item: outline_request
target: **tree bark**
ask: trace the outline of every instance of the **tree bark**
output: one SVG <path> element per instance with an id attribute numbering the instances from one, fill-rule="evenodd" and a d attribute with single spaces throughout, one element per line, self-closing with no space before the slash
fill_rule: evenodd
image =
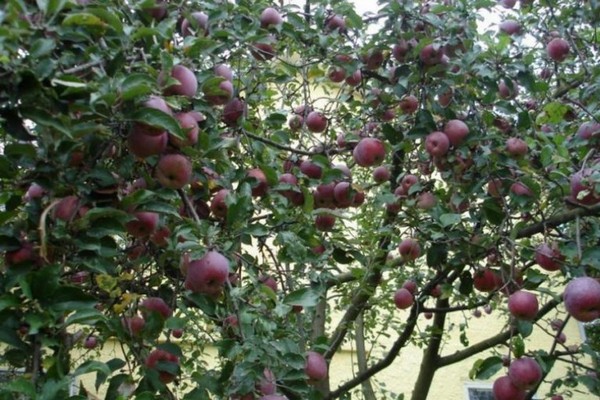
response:
<path id="1" fill-rule="evenodd" d="M 358 317 L 356 321 L 356 333 L 355 337 L 357 357 L 358 368 L 359 374 L 363 373 L 368 369 L 367 358 L 368 360 L 367 353 L 365 346 L 364 329 L 364 310 Z M 366 379 L 362 384 L 362 389 L 363 395 L 365 400 L 377 400 L 371 383 L 370 379 Z"/>

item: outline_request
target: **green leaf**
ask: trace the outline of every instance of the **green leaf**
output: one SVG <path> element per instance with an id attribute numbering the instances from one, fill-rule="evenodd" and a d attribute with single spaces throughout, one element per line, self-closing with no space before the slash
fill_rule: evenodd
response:
<path id="1" fill-rule="evenodd" d="M 153 127 L 163 129 L 176 136 L 184 140 L 185 135 L 178 121 L 172 116 L 159 110 L 151 108 L 143 107 L 134 112 L 130 118 L 134 121 L 140 122 Z"/>
<path id="2" fill-rule="evenodd" d="M 499 225 L 506 219 L 506 215 L 499 202 L 493 199 L 488 199 L 483 202 L 482 206 L 482 210 L 485 217 L 492 225 Z"/>
<path id="3" fill-rule="evenodd" d="M 490 378 L 496 374 L 502 367 L 502 359 L 497 356 L 493 356 L 484 360 L 478 359 L 475 363 L 469 374 L 470 379 L 478 379 L 485 380 Z"/>
<path id="4" fill-rule="evenodd" d="M 52 39 L 43 39 L 41 38 L 36 40 L 31 44 L 30 53 L 31 57 L 36 58 L 40 58 L 45 56 L 51 53 L 54 49 L 56 45 L 55 41 Z"/>
<path id="5" fill-rule="evenodd" d="M 33 382 L 29 379 L 23 377 L 19 377 L 16 379 L 12 380 L 7 383 L 2 385 L 2 389 L 14 393 L 18 393 L 23 395 L 27 398 L 34 399 L 36 398 L 36 390 Z"/>
<path id="6" fill-rule="evenodd" d="M 446 213 L 441 215 L 439 219 L 442 227 L 447 227 L 452 225 L 459 224 L 461 221 L 461 214 L 450 213 Z"/>
<path id="7" fill-rule="evenodd" d="M 146 95 L 151 93 L 153 89 L 156 85 L 156 80 L 147 74 L 135 73 L 134 74 L 128 75 L 123 81 L 120 86 L 121 97 L 125 100 L 130 100 L 138 98 Z"/>
<path id="8" fill-rule="evenodd" d="M 522 337 L 520 336 L 514 336 L 512 340 L 511 346 L 514 357 L 518 358 L 522 357 L 525 353 L 525 344 Z"/>
<path id="9" fill-rule="evenodd" d="M 285 297 L 283 301 L 284 303 L 292 306 L 313 307 L 317 304 L 320 298 L 320 294 L 316 291 L 310 288 L 303 288 L 290 293 Z"/>
<path id="10" fill-rule="evenodd" d="M 94 15 L 90 13 L 74 13 L 66 16 L 62 24 L 65 26 L 87 26 L 91 27 L 104 28 L 106 25 L 104 21 Z"/>

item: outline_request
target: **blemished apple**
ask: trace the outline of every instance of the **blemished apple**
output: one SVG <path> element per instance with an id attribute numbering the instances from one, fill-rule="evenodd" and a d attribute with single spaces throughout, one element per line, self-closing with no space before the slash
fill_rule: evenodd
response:
<path id="1" fill-rule="evenodd" d="M 387 181 L 391 178 L 391 173 L 388 167 L 386 166 L 379 166 L 373 170 L 372 174 L 374 181 L 378 183 L 382 183 Z"/>
<path id="2" fill-rule="evenodd" d="M 565 307 L 568 313 L 575 319 L 581 322 L 590 322 L 600 318 L 600 282 L 594 278 L 588 277 L 577 277 L 570 281 L 566 287 L 563 296 Z"/>
<path id="3" fill-rule="evenodd" d="M 227 216 L 228 207 L 225 200 L 226 200 L 227 195 L 231 192 L 227 189 L 220 189 L 213 197 L 210 206 L 211 211 L 216 218 L 223 219 Z"/>
<path id="4" fill-rule="evenodd" d="M 143 315 L 146 320 L 148 315 L 153 312 L 158 313 L 164 320 L 172 316 L 173 312 L 172 310 L 162 298 L 158 297 L 148 297 L 141 302 L 139 308 Z"/>
<path id="5" fill-rule="evenodd" d="M 309 379 L 309 380 L 314 382 L 323 380 L 327 377 L 328 373 L 328 368 L 327 363 L 323 355 L 317 352 L 313 351 L 308 351 L 306 357 L 305 368 L 305 372 Z"/>
<path id="6" fill-rule="evenodd" d="M 427 135 L 425 142 L 425 147 L 427 152 L 432 156 L 439 157 L 444 156 L 448 152 L 450 145 L 450 141 L 448 137 L 444 132 L 439 131 L 435 131 Z"/>
<path id="7" fill-rule="evenodd" d="M 511 35 L 517 35 L 521 33 L 521 24 L 517 21 L 515 20 L 509 19 L 500 23 L 499 28 L 500 31 L 506 34 Z"/>
<path id="8" fill-rule="evenodd" d="M 523 357 L 512 361 L 508 370 L 508 375 L 513 385 L 522 390 L 528 390 L 534 388 L 541 381 L 543 373 L 540 366 L 535 359 L 528 357 Z"/>
<path id="9" fill-rule="evenodd" d="M 214 106 L 224 105 L 225 104 L 232 99 L 234 92 L 234 87 L 232 81 L 224 78 L 225 80 L 220 81 L 217 86 L 211 85 L 206 85 L 202 88 L 205 100 L 210 104 Z"/>
<path id="10" fill-rule="evenodd" d="M 148 237 L 157 229 L 159 220 L 159 215 L 153 212 L 139 211 L 132 214 L 134 218 L 133 220 L 129 221 L 125 224 L 125 228 L 129 234 L 137 238 L 143 238 Z"/>
<path id="11" fill-rule="evenodd" d="M 288 123 L 290 130 L 295 131 L 293 132 L 300 130 L 304 124 L 304 117 L 300 115 L 292 115 L 289 120 Z"/>
<path id="12" fill-rule="evenodd" d="M 211 296 L 217 296 L 221 291 L 229 275 L 229 260 L 223 255 L 217 251 L 211 250 L 204 255 L 200 260 L 192 260 L 189 264 L 185 281 L 185 288 L 195 293 L 202 293 Z"/>
<path id="13" fill-rule="evenodd" d="M 409 308 L 413 305 L 414 301 L 414 297 L 412 293 L 406 288 L 400 288 L 395 292 L 394 297 L 394 303 L 398 309 L 405 309 Z"/>
<path id="14" fill-rule="evenodd" d="M 308 129 L 312 132 L 317 133 L 324 132 L 327 127 L 328 123 L 327 122 L 327 118 L 321 113 L 316 111 L 312 111 L 305 117 L 305 124 Z"/>
<path id="15" fill-rule="evenodd" d="M 187 157 L 181 154 L 166 154 L 161 157 L 157 165 L 155 173 L 156 174 L 156 178 L 161 185 L 167 188 L 174 189 L 181 189 L 190 182 L 192 175 L 192 163 Z"/>
<path id="16" fill-rule="evenodd" d="M 408 261 L 413 261 L 421 255 L 421 249 L 419 243 L 415 239 L 411 238 L 406 238 L 408 239 L 403 239 L 400 243 L 398 247 L 399 252 L 403 260 Z"/>
<path id="17" fill-rule="evenodd" d="M 337 31 L 340 33 L 344 33 L 346 30 L 346 24 L 344 18 L 338 15 L 334 14 L 330 16 L 325 20 L 325 29 L 329 32 Z"/>
<path id="18" fill-rule="evenodd" d="M 260 197 L 266 195 L 269 189 L 268 181 L 266 176 L 262 170 L 258 168 L 253 168 L 248 171 L 247 177 L 253 180 L 251 192 L 253 197 Z"/>
<path id="19" fill-rule="evenodd" d="M 316 217 L 315 222 L 315 227 L 320 231 L 330 231 L 332 230 L 334 226 L 336 221 L 336 217 L 334 215 L 328 214 L 321 214 Z"/>
<path id="20" fill-rule="evenodd" d="M 382 163 L 386 155 L 386 150 L 383 142 L 375 138 L 368 138 L 368 137 L 360 140 L 353 151 L 353 160 L 359 165 L 363 167 L 369 167 L 379 165 Z"/>
<path id="21" fill-rule="evenodd" d="M 77 212 L 79 207 L 79 199 L 76 195 L 72 195 L 62 198 L 55 206 L 52 215 L 56 219 L 68 222 L 72 220 Z"/>
<path id="22" fill-rule="evenodd" d="M 408 95 L 401 99 L 399 103 L 399 106 L 401 110 L 404 114 L 413 114 L 417 111 L 419 104 L 418 99 L 413 95 Z"/>
<path id="23" fill-rule="evenodd" d="M 469 134 L 469 128 L 462 120 L 454 119 L 449 121 L 445 124 L 443 132 L 445 133 L 449 140 L 451 145 L 455 147 L 462 143 Z"/>
<path id="24" fill-rule="evenodd" d="M 132 154 L 140 158 L 145 158 L 162 153 L 166 150 L 169 137 L 167 132 L 163 131 L 158 135 L 152 135 L 147 133 L 152 129 L 144 125 L 136 123 L 133 127 L 127 138 L 127 147 Z"/>
<path id="25" fill-rule="evenodd" d="M 179 362 L 179 358 L 175 355 L 171 353 L 161 349 L 155 349 L 147 357 L 145 362 L 145 366 L 150 369 L 157 369 L 159 373 L 159 379 L 162 383 L 167 384 L 173 382 L 176 378 L 176 374 L 171 373 L 170 371 L 162 370 L 160 369 L 159 364 L 169 364 L 177 366 L 178 370 Z"/>
<path id="26" fill-rule="evenodd" d="M 508 302 L 508 308 L 510 313 L 517 319 L 530 321 L 534 319 L 539 309 L 538 297 L 533 293 L 521 290 L 519 290 L 510 295 Z"/>
<path id="27" fill-rule="evenodd" d="M 520 157 L 526 155 L 528 152 L 528 147 L 527 143 L 523 140 L 515 137 L 511 137 L 506 140 L 506 150 L 508 154 L 514 157 Z"/>
<path id="28" fill-rule="evenodd" d="M 513 384 L 509 376 L 502 376 L 494 381 L 492 390 L 493 394 L 495 400 L 525 400 L 526 396 L 526 391 L 518 388 Z"/>
<path id="29" fill-rule="evenodd" d="M 183 37 L 186 37 L 195 34 L 193 32 L 200 33 L 204 36 L 208 35 L 209 31 L 208 19 L 208 15 L 202 12 L 195 12 L 191 13 L 192 21 L 186 18 L 182 21 L 181 26 L 181 33 Z"/>
<path id="30" fill-rule="evenodd" d="M 442 47 L 438 45 L 434 44 L 428 44 L 422 48 L 419 57 L 422 63 L 428 66 L 432 66 L 441 63 L 444 55 L 444 52 Z"/>
<path id="31" fill-rule="evenodd" d="M 165 88 L 164 93 L 167 95 L 178 95 L 190 98 L 194 98 L 197 92 L 198 86 L 198 81 L 193 71 L 182 65 L 175 65 L 171 71 L 171 77 L 180 82 Z"/>
<path id="32" fill-rule="evenodd" d="M 536 248 L 535 255 L 535 261 L 539 266 L 548 271 L 555 271 L 560 270 L 562 264 L 565 258 L 557 248 L 552 247 L 546 243 L 542 243 Z"/>
<path id="33" fill-rule="evenodd" d="M 560 38 L 554 38 L 547 44 L 546 49 L 548 55 L 553 61 L 557 62 L 561 62 L 565 60 L 568 56 L 570 51 L 570 46 L 568 42 L 564 39 Z"/>
<path id="34" fill-rule="evenodd" d="M 184 140 L 174 135 L 169 134 L 169 143 L 175 147 L 180 148 L 188 146 L 192 146 L 198 142 L 199 130 L 198 122 L 193 114 L 189 113 L 179 113 L 175 115 L 175 116 L 184 132 Z"/>
<path id="35" fill-rule="evenodd" d="M 275 8 L 269 7 L 262 11 L 260 18 L 261 27 L 266 29 L 275 26 L 280 25 L 284 22 L 279 12 Z"/>
<path id="36" fill-rule="evenodd" d="M 576 202 L 586 205 L 592 205 L 600 203 L 600 193 L 596 191 L 596 183 L 595 176 L 600 179 L 600 174 L 589 167 L 572 174 L 570 178 L 571 199 Z"/>
<path id="37" fill-rule="evenodd" d="M 241 119 L 246 116 L 247 112 L 247 106 L 245 101 L 237 97 L 230 100 L 224 107 L 222 117 L 222 121 L 228 126 L 234 126 L 238 125 Z"/>

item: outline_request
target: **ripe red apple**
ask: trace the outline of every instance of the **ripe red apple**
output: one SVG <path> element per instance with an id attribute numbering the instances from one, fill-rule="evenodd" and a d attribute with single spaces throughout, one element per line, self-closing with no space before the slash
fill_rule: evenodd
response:
<path id="1" fill-rule="evenodd" d="M 216 85 L 204 85 L 203 90 L 204 97 L 206 101 L 210 104 L 214 106 L 224 105 L 225 104 L 232 99 L 234 92 L 234 87 L 232 81 L 224 79 Z"/>
<path id="2" fill-rule="evenodd" d="M 508 85 L 504 79 L 503 78 L 498 85 L 498 91 L 499 95 L 502 99 L 506 99 L 506 100 L 515 98 L 519 92 L 518 87 L 515 81 L 511 81 Z"/>
<path id="3" fill-rule="evenodd" d="M 280 25 L 284 22 L 279 12 L 275 8 L 269 7 L 262 11 L 260 18 L 261 27 L 266 29 L 272 27 L 270 26 L 275 26 Z"/>
<path id="4" fill-rule="evenodd" d="M 262 170 L 258 168 L 254 168 L 249 170 L 247 174 L 248 177 L 255 180 L 252 184 L 252 196 L 257 197 L 264 196 L 268 191 L 269 187 L 266 176 Z"/>
<path id="5" fill-rule="evenodd" d="M 174 189 L 181 189 L 190 182 L 192 175 L 192 165 L 190 160 L 185 156 L 181 154 L 166 154 L 161 157 L 156 168 L 156 178 L 161 185 L 167 188 Z"/>
<path id="6" fill-rule="evenodd" d="M 210 205 L 210 209 L 216 218 L 224 219 L 227 215 L 228 207 L 225 200 L 228 194 L 230 193 L 228 189 L 220 189 L 214 196 L 212 200 Z"/>
<path id="7" fill-rule="evenodd" d="M 5 255 L 5 261 L 7 265 L 11 266 L 33 261 L 37 258 L 36 252 L 32 243 L 27 241 L 21 241 L 20 247 L 14 250 L 7 251 Z"/>
<path id="8" fill-rule="evenodd" d="M 405 196 L 409 194 L 411 187 L 419 182 L 419 178 L 416 175 L 412 174 L 407 174 L 402 177 L 400 184 L 400 186 L 396 189 L 397 193 L 395 191 L 395 194 L 401 196 Z"/>
<path id="9" fill-rule="evenodd" d="M 191 21 L 187 18 L 182 21 L 181 26 L 181 33 L 183 37 L 186 37 L 194 34 L 194 32 L 201 33 L 205 36 L 209 33 L 208 19 L 208 15 L 202 12 L 192 12 L 191 16 L 193 20 Z"/>
<path id="10" fill-rule="evenodd" d="M 424 210 L 428 210 L 433 208 L 436 204 L 437 200 L 435 196 L 432 192 L 427 191 L 419 194 L 417 198 L 416 204 L 415 204 L 417 208 Z"/>
<path id="11" fill-rule="evenodd" d="M 182 65 L 175 65 L 171 71 L 171 77 L 180 82 L 179 84 L 175 84 L 164 89 L 164 93 L 167 95 L 177 95 L 184 96 L 191 98 L 195 97 L 198 87 L 198 82 L 196 77 L 193 71 L 186 67 Z"/>
<path id="12" fill-rule="evenodd" d="M 141 316 L 135 315 L 131 317 L 125 317 L 121 320 L 123 327 L 128 334 L 133 337 L 139 337 L 145 325 L 145 321 Z"/>
<path id="13" fill-rule="evenodd" d="M 172 336 L 177 339 L 181 338 L 183 335 L 183 329 L 173 329 L 171 332 Z"/>
<path id="14" fill-rule="evenodd" d="M 482 292 L 490 292 L 498 288 L 498 274 L 493 270 L 489 268 L 487 268 L 474 272 L 473 277 L 473 281 L 474 287 L 478 290 Z"/>
<path id="15" fill-rule="evenodd" d="M 351 206 L 353 202 L 354 196 L 354 191 L 350 183 L 346 181 L 342 181 L 337 183 L 334 188 L 334 200 L 337 207 L 343 208 L 347 208 Z"/>
<path id="16" fill-rule="evenodd" d="M 314 382 L 323 380 L 327 377 L 328 373 L 328 368 L 327 363 L 325 359 L 322 354 L 312 351 L 307 352 L 305 367 L 304 370 L 310 381 Z"/>
<path id="17" fill-rule="evenodd" d="M 448 138 L 452 146 L 457 146 L 462 143 L 469 133 L 469 128 L 462 120 L 454 119 L 447 122 L 444 127 L 444 132 Z"/>
<path id="18" fill-rule="evenodd" d="M 309 160 L 305 160 L 301 162 L 300 167 L 299 167 L 301 172 L 308 177 L 314 179 L 320 179 L 322 176 L 322 168 L 318 165 L 314 163 Z"/>
<path id="19" fill-rule="evenodd" d="M 164 319 L 171 317 L 173 313 L 172 309 L 170 308 L 162 298 L 158 297 L 148 297 L 140 303 L 139 307 L 145 319 L 147 319 L 149 314 L 154 312 L 160 315 Z"/>
<path id="20" fill-rule="evenodd" d="M 172 382 L 176 379 L 176 374 L 174 374 L 169 371 L 161 370 L 159 364 L 170 364 L 179 367 L 179 360 L 177 356 L 164 350 L 158 349 L 154 349 L 148 356 L 145 362 L 145 366 L 150 369 L 157 369 L 159 372 L 159 379 L 162 383 L 167 384 Z"/>
<path id="21" fill-rule="evenodd" d="M 412 47 L 410 43 L 404 39 L 400 39 L 393 47 L 392 50 L 392 54 L 395 59 L 399 62 L 405 62 L 406 55 L 407 55 L 411 48 Z"/>
<path id="22" fill-rule="evenodd" d="M 144 238 L 149 236 L 157 229 L 159 220 L 159 214 L 152 212 L 139 211 L 132 214 L 135 219 L 128 221 L 125 225 L 127 232 L 131 235 L 137 238 Z"/>
<path id="23" fill-rule="evenodd" d="M 216 76 L 220 76 L 229 81 L 233 81 L 233 72 L 229 66 L 225 64 L 219 64 L 214 67 L 214 72 Z"/>
<path id="24" fill-rule="evenodd" d="M 229 275 L 229 260 L 219 252 L 212 250 L 204 255 L 200 260 L 192 260 L 189 264 L 185 281 L 185 288 L 195 293 L 201 293 L 213 296 L 220 294 L 221 290 Z"/>
<path id="25" fill-rule="evenodd" d="M 384 61 L 384 56 L 382 50 L 378 48 L 371 48 L 367 53 L 362 55 L 361 58 L 363 62 L 369 70 L 376 70 L 380 68 Z"/>
<path id="26" fill-rule="evenodd" d="M 403 260 L 407 261 L 411 261 L 417 259 L 421 254 L 421 249 L 419 244 L 416 240 L 411 238 L 408 238 L 401 241 L 398 248 L 400 254 Z"/>
<path id="27" fill-rule="evenodd" d="M 580 138 L 585 140 L 589 140 L 595 137 L 600 136 L 600 123 L 587 121 L 581 124 L 576 134 Z"/>
<path id="28" fill-rule="evenodd" d="M 315 227 L 320 231 L 331 231 L 333 228 L 335 224 L 336 218 L 334 215 L 328 214 L 321 214 L 316 217 L 315 222 Z"/>
<path id="29" fill-rule="evenodd" d="M 444 54 L 443 48 L 438 45 L 434 44 L 428 44 L 422 48 L 419 55 L 421 62 L 427 66 L 432 66 L 438 64 L 442 62 L 442 58 Z"/>
<path id="30" fill-rule="evenodd" d="M 511 185 L 510 190 L 512 193 L 518 196 L 528 197 L 532 197 L 534 196 L 534 192 L 527 186 L 523 183 L 519 181 L 517 181 Z"/>
<path id="31" fill-rule="evenodd" d="M 516 5 L 516 0 L 502 0 L 499 2 L 503 5 L 502 6 L 506 8 L 511 9 Z"/>
<path id="32" fill-rule="evenodd" d="M 285 173 L 280 176 L 279 181 L 281 183 L 290 185 L 294 187 L 293 189 L 287 189 L 279 191 L 288 201 L 294 205 L 299 206 L 304 204 L 304 196 L 298 187 L 298 179 L 293 174 L 289 173 Z"/>
<path id="33" fill-rule="evenodd" d="M 528 147 L 527 143 L 523 140 L 515 137 L 511 137 L 506 140 L 506 150 L 509 155 L 516 157 L 525 156 L 528 152 Z"/>
<path id="34" fill-rule="evenodd" d="M 414 301 L 413 294 L 406 288 L 400 288 L 395 292 L 394 297 L 394 303 L 398 309 L 405 309 L 409 308 L 413 305 Z"/>
<path id="35" fill-rule="evenodd" d="M 341 16 L 334 14 L 330 16 L 325 20 L 325 27 L 326 31 L 330 32 L 337 31 L 340 33 L 344 33 L 346 30 L 346 25 L 345 21 Z"/>
<path id="36" fill-rule="evenodd" d="M 264 368 L 263 375 L 260 379 L 256 386 L 257 391 L 261 394 L 266 396 L 270 395 L 274 395 L 276 391 L 276 378 L 273 372 L 268 368 Z"/>
<path id="37" fill-rule="evenodd" d="M 521 33 L 521 24 L 517 21 L 510 19 L 509 19 L 500 23 L 499 27 L 500 31 L 505 33 L 509 35 L 517 35 Z"/>
<path id="38" fill-rule="evenodd" d="M 187 146 L 191 146 L 197 143 L 198 139 L 199 131 L 198 121 L 197 121 L 195 116 L 191 113 L 180 113 L 175 115 L 175 117 L 178 121 L 181 127 L 184 132 L 184 140 L 169 133 L 169 143 L 177 148 L 181 148 Z"/>
<path id="39" fill-rule="evenodd" d="M 404 288 L 407 290 L 414 296 L 414 293 L 415 295 L 417 289 L 417 285 L 415 281 L 411 279 L 409 279 L 403 283 L 402 288 Z"/>
<path id="40" fill-rule="evenodd" d="M 525 400 L 526 396 L 526 391 L 523 390 L 516 387 L 508 376 L 504 376 L 495 380 L 492 389 L 495 400 Z"/>
<path id="41" fill-rule="evenodd" d="M 226 125 L 231 127 L 239 124 L 241 118 L 245 117 L 247 113 L 247 105 L 245 101 L 237 97 L 230 100 L 225 106 L 223 111 L 222 120 Z"/>
<path id="42" fill-rule="evenodd" d="M 35 199 L 42 198 L 45 193 L 46 192 L 44 188 L 38 184 L 34 182 L 32 182 L 27 191 L 23 197 L 24 202 L 30 202 L 34 200 Z"/>
<path id="43" fill-rule="evenodd" d="M 561 395 L 553 395 L 551 398 L 551 400 L 564 400 L 563 396 Z"/>
<path id="44" fill-rule="evenodd" d="M 331 81 L 335 83 L 339 83 L 345 80 L 346 78 L 346 71 L 341 67 L 331 66 L 328 71 L 328 76 Z"/>
<path id="45" fill-rule="evenodd" d="M 345 82 L 349 85 L 355 87 L 359 85 L 362 81 L 362 73 L 360 69 L 357 69 L 350 75 L 346 77 Z"/>
<path id="46" fill-rule="evenodd" d="M 299 115 L 292 115 L 288 122 L 288 124 L 289 128 L 293 131 L 297 131 L 301 129 L 304 124 L 304 117 Z"/>
<path id="47" fill-rule="evenodd" d="M 319 112 L 315 111 L 311 111 L 306 117 L 305 124 L 311 132 L 319 133 L 324 131 L 327 127 L 327 119 L 324 115 Z"/>
<path id="48" fill-rule="evenodd" d="M 539 308 L 538 300 L 535 294 L 521 290 L 519 290 L 510 295 L 508 302 L 508 307 L 510 312 L 515 318 L 523 320 L 533 320 L 538 312 Z"/>
<path id="49" fill-rule="evenodd" d="M 426 138 L 425 143 L 426 151 L 432 156 L 439 157 L 443 156 L 448 152 L 450 145 L 450 141 L 447 135 L 444 132 L 436 131 L 429 134 Z"/>
<path id="50" fill-rule="evenodd" d="M 54 208 L 53 213 L 54 218 L 65 221 L 71 221 L 74 217 L 78 210 L 79 206 L 79 197 L 72 195 L 63 198 L 58 202 Z"/>
<path id="51" fill-rule="evenodd" d="M 414 96 L 412 95 L 408 95 L 401 99 L 399 103 L 399 106 L 401 110 L 404 114 L 412 114 L 416 112 L 418 108 L 419 104 L 418 99 Z"/>
<path id="52" fill-rule="evenodd" d="M 600 173 L 596 172 L 590 168 L 586 168 L 573 174 L 570 179 L 571 196 L 572 200 L 585 205 L 593 205 L 600 202 L 600 192 L 595 191 L 595 187 L 600 179 Z"/>
<path id="53" fill-rule="evenodd" d="M 97 347 L 98 341 L 97 337 L 93 335 L 90 335 L 86 337 L 83 345 L 85 349 L 93 349 Z"/>
<path id="54" fill-rule="evenodd" d="M 597 280 L 590 277 L 579 277 L 571 280 L 564 290 L 563 297 L 566 310 L 572 317 L 581 322 L 590 322 L 600 318 L 600 284 Z"/>
<path id="55" fill-rule="evenodd" d="M 545 243 L 541 243 L 536 249 L 535 254 L 535 261 L 539 266 L 548 271 L 555 271 L 560 270 L 561 265 L 565 258 L 557 248 L 554 248 Z"/>
<path id="56" fill-rule="evenodd" d="M 144 125 L 135 123 L 127 139 L 127 145 L 130 152 L 136 156 L 142 158 L 146 158 L 150 156 L 160 154 L 166 150 L 169 137 L 167 132 L 163 131 L 158 135 L 154 135 L 148 134 L 150 129 Z"/>
<path id="57" fill-rule="evenodd" d="M 334 208 L 334 194 L 335 182 L 330 182 L 332 183 L 318 185 L 313 192 L 314 203 L 316 208 Z"/>
<path id="58" fill-rule="evenodd" d="M 388 167 L 386 166 L 380 166 L 374 169 L 372 174 L 374 181 L 378 183 L 382 183 L 387 181 L 389 180 L 391 176 L 391 172 L 390 172 Z"/>
<path id="59" fill-rule="evenodd" d="M 355 162 L 362 167 L 368 167 L 381 164 L 385 158 L 386 154 L 386 150 L 384 144 L 378 139 L 366 137 L 360 140 L 359 142 L 353 151 L 353 157 Z"/>
<path id="60" fill-rule="evenodd" d="M 543 372 L 540 366 L 535 359 L 528 357 L 523 357 L 513 361 L 508 370 L 508 376 L 515 387 L 524 390 L 528 390 L 534 388 L 541 381 Z"/>
<path id="61" fill-rule="evenodd" d="M 444 89 L 443 90 L 443 91 L 438 94 L 438 102 L 441 107 L 444 108 L 448 107 L 452 101 L 454 93 L 452 89 L 453 88 L 448 87 Z"/>
<path id="62" fill-rule="evenodd" d="M 490 196 L 497 198 L 502 197 L 503 189 L 503 183 L 501 179 L 497 178 L 493 178 L 488 181 L 487 187 L 487 191 Z"/>
<path id="63" fill-rule="evenodd" d="M 272 36 L 268 36 L 264 42 L 257 42 L 251 45 L 251 53 L 254 58 L 258 61 L 262 62 L 270 60 L 274 58 L 277 53 L 274 46 L 276 42 L 275 38 Z"/>
<path id="64" fill-rule="evenodd" d="M 548 43 L 546 48 L 548 56 L 553 60 L 557 62 L 561 62 L 566 59 L 570 51 L 570 47 L 569 43 L 565 40 L 561 38 L 554 38 Z"/>

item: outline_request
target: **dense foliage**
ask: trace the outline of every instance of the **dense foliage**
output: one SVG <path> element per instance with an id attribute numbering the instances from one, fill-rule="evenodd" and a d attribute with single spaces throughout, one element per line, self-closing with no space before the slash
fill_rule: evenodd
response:
<path id="1" fill-rule="evenodd" d="M 600 393 L 596 347 L 562 345 L 561 333 L 566 320 L 592 321 L 600 316 L 600 76 L 599 47 L 600 4 L 596 1 L 532 0 L 415 2 L 378 0 L 374 13 L 360 16 L 346 0 L 307 0 L 299 5 L 246 0 L 4 0 L 0 12 L 0 205 L 0 245 L 5 256 L 0 277 L 0 364 L 27 371 L 0 387 L 0 398 L 65 399 L 72 379 L 93 371 L 107 399 L 132 398 L 308 399 L 373 398 L 371 385 L 406 345 L 425 349 L 412 399 L 426 399 L 435 371 L 493 348 L 497 355 L 477 361 L 471 376 L 489 379 L 513 359 L 508 377 L 500 377 L 494 391 L 515 390 L 514 396 L 531 396 L 558 360 L 572 362 L 565 377 L 552 382 L 553 394 Z M 355 379 L 330 388 L 326 365 L 348 341 L 355 341 L 360 367 Z M 469 321 L 483 310 L 507 321 L 503 329 L 481 343 L 468 343 Z M 551 349 L 540 349 L 526 339 L 535 331 L 555 338 Z M 378 346 L 379 332 L 395 333 L 391 345 L 369 354 L 363 349 Z M 465 349 L 450 355 L 441 354 L 441 342 L 460 340 Z M 539 376 L 523 384 L 516 369 L 537 367 Z M 98 358 L 103 345 L 124 353 L 108 361 Z M 81 387 L 76 398 L 85 398 L 90 387 Z M 460 323 L 447 323 L 459 314 Z"/>

